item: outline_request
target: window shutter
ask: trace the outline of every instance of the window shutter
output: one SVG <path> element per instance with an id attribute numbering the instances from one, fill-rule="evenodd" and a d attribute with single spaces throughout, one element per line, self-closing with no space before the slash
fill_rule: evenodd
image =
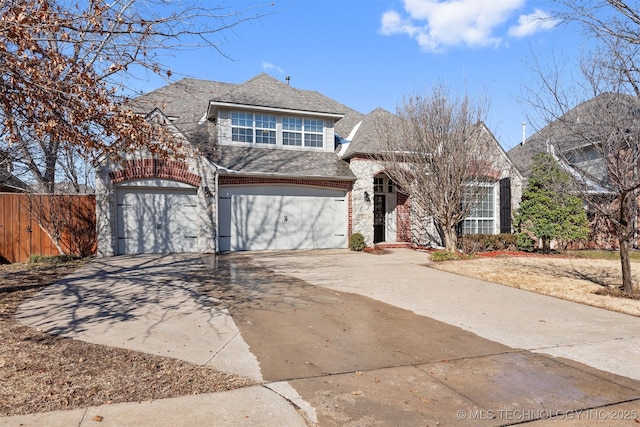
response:
<path id="1" fill-rule="evenodd" d="M 500 233 L 512 233 L 511 207 L 511 182 L 510 178 L 505 178 L 500 180 Z"/>

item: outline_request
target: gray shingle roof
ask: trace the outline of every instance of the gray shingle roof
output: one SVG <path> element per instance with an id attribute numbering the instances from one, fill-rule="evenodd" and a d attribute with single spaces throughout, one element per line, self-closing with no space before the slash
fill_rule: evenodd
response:
<path id="1" fill-rule="evenodd" d="M 635 97 L 620 94 L 604 93 L 578 105 L 525 140 L 508 151 L 508 156 L 526 178 L 530 175 L 534 155 L 539 152 L 548 152 L 553 149 L 557 153 L 565 154 L 591 143 L 595 144 L 610 131 L 610 127 L 623 129 L 626 125 L 630 126 L 638 119 L 633 117 L 640 105 Z M 580 162 L 580 167 L 600 181 L 604 178 L 602 166 L 597 160 L 592 160 Z M 603 135 L 598 135 L 601 130 Z"/>
<path id="2" fill-rule="evenodd" d="M 382 152 L 380 147 L 384 146 L 380 140 L 380 132 L 381 126 L 385 126 L 385 124 L 392 125 L 393 121 L 399 119 L 395 115 L 381 108 L 377 108 L 362 118 L 361 123 L 357 131 L 345 152 L 341 158 L 348 159 L 359 154 L 374 154 Z"/>
<path id="3" fill-rule="evenodd" d="M 5 192 L 24 192 L 28 191 L 29 187 L 26 183 L 14 175 L 4 170 L 0 170 L 0 191 Z"/>
<path id="4" fill-rule="evenodd" d="M 283 177 L 298 177 L 349 180 L 356 180 L 347 163 L 340 159 L 332 152 L 320 152 L 296 150 L 287 150 L 253 147 L 219 146 L 218 149 L 208 152 L 207 157 L 210 161 L 228 170 L 222 170 L 221 174 L 262 175 L 273 175 Z"/>
<path id="5" fill-rule="evenodd" d="M 346 162 L 338 158 L 335 153 L 303 150 L 284 150 L 257 147 L 217 146 L 217 130 L 214 124 L 203 119 L 211 102 L 227 103 L 330 114 L 345 115 L 335 123 L 335 131 L 341 136 L 347 136 L 355 124 L 360 121 L 363 115 L 315 91 L 297 89 L 263 73 L 241 84 L 233 84 L 194 79 L 184 79 L 131 100 L 129 104 L 134 111 L 141 113 L 148 113 L 156 108 L 172 119 L 176 127 L 183 132 L 193 146 L 199 150 L 208 160 L 228 170 L 222 173 L 236 173 L 246 175 L 265 175 L 305 177 L 328 179 L 355 179 Z"/>
<path id="6" fill-rule="evenodd" d="M 338 103 L 317 92 L 313 91 L 296 89 L 266 74 L 262 73 L 242 84 L 237 86 L 227 93 L 219 93 L 210 100 L 243 105 L 258 106 L 324 113 L 341 114 L 345 112 Z"/>
<path id="7" fill-rule="evenodd" d="M 196 79 L 186 78 L 130 100 L 128 104 L 135 112 L 146 114 L 157 108 L 170 118 L 175 119 L 174 124 L 183 132 L 187 134 L 194 130 L 207 112 L 209 102 L 212 98 L 228 92 L 238 85 L 225 83 Z"/>

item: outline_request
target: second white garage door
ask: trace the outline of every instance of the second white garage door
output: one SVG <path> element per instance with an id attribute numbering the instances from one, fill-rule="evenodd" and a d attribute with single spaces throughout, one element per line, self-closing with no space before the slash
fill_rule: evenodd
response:
<path id="1" fill-rule="evenodd" d="M 117 197 L 118 249 L 118 254 L 163 253 L 197 252 L 197 194 L 195 188 L 158 188 L 154 189 L 121 187 L 116 190 Z"/>
<path id="2" fill-rule="evenodd" d="M 347 214 L 346 191 L 317 188 L 277 186 L 256 186 L 254 187 L 221 187 L 219 202 L 220 251 L 262 250 L 269 249 L 302 249 L 347 248 Z"/>

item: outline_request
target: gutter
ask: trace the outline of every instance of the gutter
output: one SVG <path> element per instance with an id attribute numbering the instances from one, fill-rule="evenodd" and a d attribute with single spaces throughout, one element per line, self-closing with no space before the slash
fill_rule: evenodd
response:
<path id="1" fill-rule="evenodd" d="M 323 181 L 356 181 L 358 177 L 352 176 L 326 176 L 304 175 L 281 174 L 273 173 L 253 173 L 230 171 L 232 170 L 221 168 L 225 170 L 224 176 L 246 177 L 251 178 L 267 178 L 272 179 L 276 178 L 283 179 L 316 180 Z"/>

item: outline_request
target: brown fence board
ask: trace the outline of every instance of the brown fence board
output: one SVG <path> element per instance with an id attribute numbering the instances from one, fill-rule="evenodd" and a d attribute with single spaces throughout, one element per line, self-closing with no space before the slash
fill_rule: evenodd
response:
<path id="1" fill-rule="evenodd" d="M 94 254 L 96 250 L 95 199 L 94 195 L 36 195 L 9 193 L 0 193 L 0 260 L 11 262 L 20 262 L 25 261 L 32 255 L 40 255 L 47 256 L 60 254 L 54 242 L 44 229 L 53 230 L 58 230 L 60 237 L 58 242 L 65 253 L 81 255 Z"/>

